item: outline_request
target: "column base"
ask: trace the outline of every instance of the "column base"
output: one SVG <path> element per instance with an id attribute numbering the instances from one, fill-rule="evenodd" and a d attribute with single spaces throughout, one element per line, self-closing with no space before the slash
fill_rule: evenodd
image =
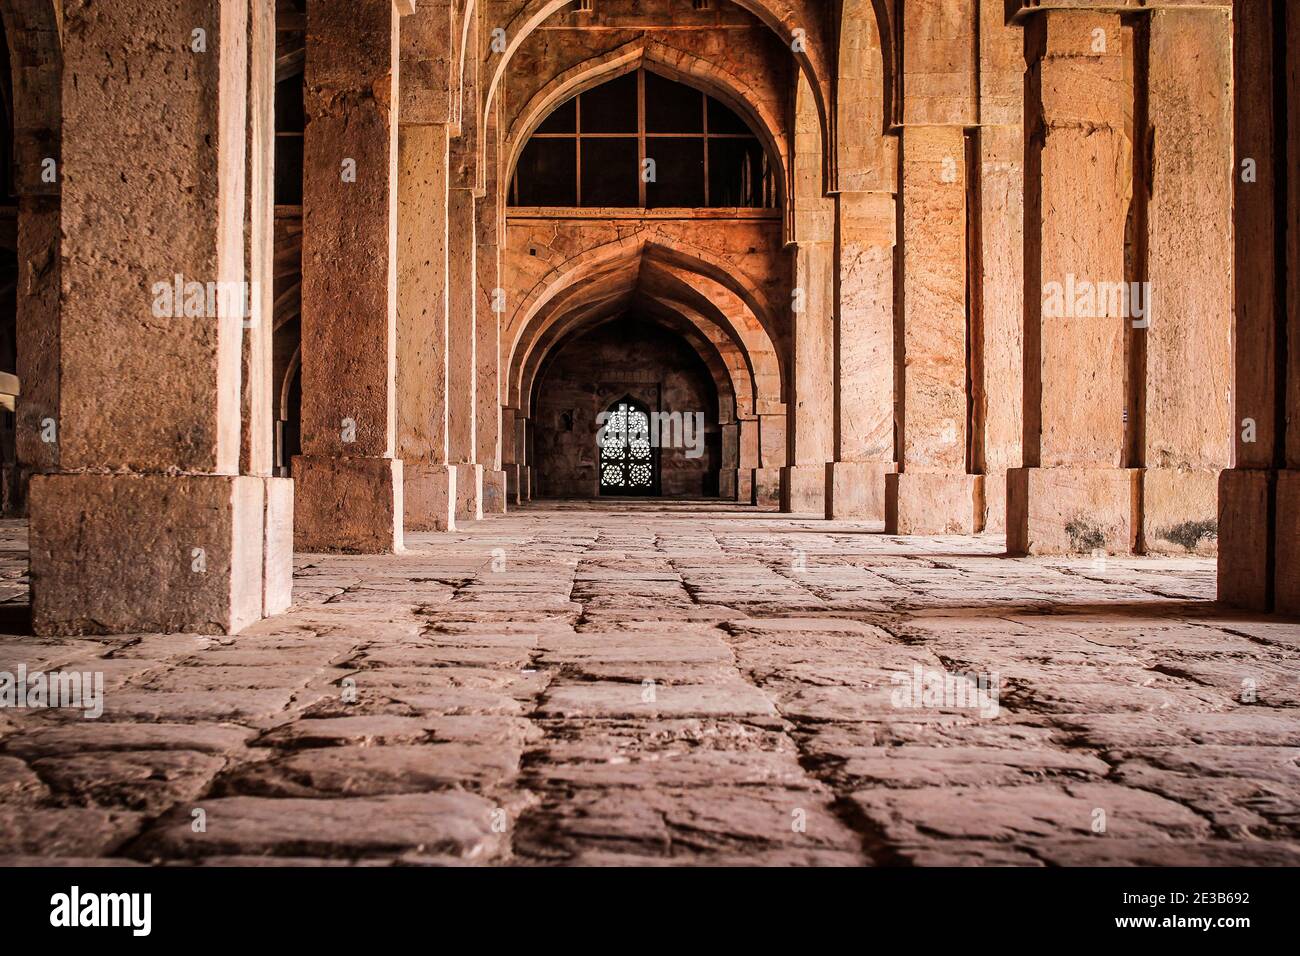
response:
<path id="1" fill-rule="evenodd" d="M 462 463 L 452 466 L 457 470 L 456 483 L 456 509 L 455 516 L 458 521 L 470 521 L 481 520 L 483 516 L 483 469 L 481 465 L 473 463 Z"/>
<path id="2" fill-rule="evenodd" d="M 890 534 L 919 535 L 948 534 L 973 534 L 983 530 L 984 498 L 984 475 L 911 472 L 884 474 L 885 506 L 885 531 Z"/>
<path id="3" fill-rule="evenodd" d="M 1286 470 L 1278 472 L 1277 481 L 1275 539 L 1275 609 L 1278 613 L 1300 616 L 1300 470 Z"/>
<path id="4" fill-rule="evenodd" d="M 293 480 L 288 478 L 266 477 L 256 479 L 264 483 L 263 594 L 263 618 L 285 612 L 291 605 L 293 592 L 293 567 L 295 490 Z"/>
<path id="5" fill-rule="evenodd" d="M 719 471 L 719 485 L 718 494 L 721 499 L 729 501 L 736 501 L 739 482 L 737 469 L 724 468 Z"/>
<path id="6" fill-rule="evenodd" d="M 506 478 L 506 492 L 507 506 L 521 504 L 523 500 L 520 489 L 520 465 L 513 463 L 508 463 L 503 466 Z"/>
<path id="7" fill-rule="evenodd" d="M 521 501 L 525 502 L 533 500 L 534 495 L 532 471 L 531 466 L 520 465 L 520 484 L 519 486 Z"/>
<path id="8" fill-rule="evenodd" d="M 792 513 L 812 513 L 823 514 L 826 506 L 826 472 L 824 464 L 787 466 L 780 469 L 780 507 L 783 512 Z"/>
<path id="9" fill-rule="evenodd" d="M 781 490 L 782 482 L 781 477 L 783 469 L 779 468 L 758 468 L 753 470 L 753 494 L 752 503 L 762 509 L 779 509 L 781 505 Z"/>
<path id="10" fill-rule="evenodd" d="M 407 531 L 455 531 L 456 471 L 454 467 L 443 463 L 403 461 L 404 526 Z"/>
<path id="11" fill-rule="evenodd" d="M 1214 555 L 1218 547 L 1218 470 L 1184 470 L 1160 468 L 1146 468 L 1142 477 L 1142 549 L 1146 553 Z"/>
<path id="12" fill-rule="evenodd" d="M 1277 472 L 1269 470 L 1229 469 L 1219 474 L 1217 520 L 1219 532 L 1217 571 L 1217 597 L 1219 601 L 1236 606 L 1263 612 L 1271 610 L 1269 541 L 1271 523 L 1274 519 L 1271 501 Z"/>
<path id="13" fill-rule="evenodd" d="M 265 604 L 263 554 L 267 539 L 267 479 L 247 476 L 197 476 L 56 474 L 33 476 L 30 487 L 31 517 L 29 529 L 33 629 L 39 635 L 172 632 L 232 634 L 262 618 Z M 275 581 L 271 605 L 283 603 L 284 555 L 282 530 L 276 526 L 269 535 L 275 546 L 271 567 Z M 282 518 L 283 488 L 273 490 L 275 515 Z"/>
<path id="14" fill-rule="evenodd" d="M 293 460 L 293 476 L 297 483 L 294 528 L 295 551 L 306 552 L 388 553 L 401 550 L 403 546 L 403 464 L 400 460 L 385 458 L 328 458 L 297 455 Z"/>
<path id="15" fill-rule="evenodd" d="M 755 491 L 754 468 L 743 468 L 737 471 L 737 501 L 744 504 L 755 505 Z"/>
<path id="16" fill-rule="evenodd" d="M 825 482 L 825 517 L 829 520 L 850 520 L 883 521 L 885 517 L 885 475 L 897 472 L 897 464 L 892 462 L 830 462 L 826 464 Z"/>
<path id="17" fill-rule="evenodd" d="M 1133 554 L 1137 539 L 1140 469 L 1055 467 L 1051 468 L 1016 468 L 1007 470 L 1007 552 L 1014 555 L 1055 555 L 1103 552 L 1119 554 Z"/>
<path id="18" fill-rule="evenodd" d="M 1005 469 L 986 473 L 984 477 L 984 510 L 983 531 L 1002 534 L 1006 532 L 1007 482 Z"/>
<path id="19" fill-rule="evenodd" d="M 502 470 L 485 469 L 483 473 L 482 498 L 482 513 L 487 514 L 504 514 L 507 510 L 506 472 Z"/>

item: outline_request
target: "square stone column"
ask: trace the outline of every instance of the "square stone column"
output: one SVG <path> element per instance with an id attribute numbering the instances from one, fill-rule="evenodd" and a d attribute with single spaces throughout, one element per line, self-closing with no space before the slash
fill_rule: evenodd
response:
<path id="1" fill-rule="evenodd" d="M 778 412 L 764 413 L 758 417 L 758 431 L 759 458 L 753 472 L 753 503 L 759 507 L 776 508 L 780 506 L 782 476 L 787 470 L 787 414 L 783 409 Z"/>
<path id="2" fill-rule="evenodd" d="M 462 520 L 482 519 L 483 466 L 476 461 L 477 449 L 477 280 L 475 226 L 475 199 L 471 188 L 454 187 L 450 190 L 448 286 L 449 304 L 448 359 L 448 459 L 455 466 L 457 495 L 456 518 Z"/>
<path id="3" fill-rule="evenodd" d="M 981 125 L 977 139 L 980 180 L 978 191 L 980 285 L 972 291 L 972 351 L 978 351 L 979 359 L 972 371 L 973 409 L 971 470 L 985 475 L 985 531 L 1006 532 L 1006 471 L 1023 465 L 1023 357 L 1024 285 L 1023 262 L 1023 169 L 1024 147 L 1021 125 Z M 1020 97 L 1024 83 L 1019 71 L 1015 76 L 1017 119 L 1021 116 Z M 1019 28 L 1013 28 L 1019 49 Z"/>
<path id="4" fill-rule="evenodd" d="M 455 529 L 456 472 L 448 462 L 447 415 L 448 340 L 448 218 L 452 100 L 448 87 L 458 29 L 451 0 L 425 0 L 400 25 L 400 119 L 398 141 L 398 231 L 396 391 L 397 395 L 396 454 L 403 466 L 404 529 L 420 531 L 443 531 Z"/>
<path id="5" fill-rule="evenodd" d="M 978 168 L 979 182 L 970 197 L 978 223 L 972 257 L 981 280 L 971 290 L 972 353 L 978 355 L 972 371 L 972 432 L 970 470 L 985 475 L 985 531 L 1006 532 L 1006 471 L 1023 465 L 1023 444 L 1024 200 L 1024 32 L 1020 25 L 1007 22 L 1006 4 L 999 0 L 979 0 L 979 126 L 971 142 L 973 168 Z"/>
<path id="6" fill-rule="evenodd" d="M 503 99 L 496 97 L 496 108 L 489 117 L 484 133 L 484 196 L 476 201 L 476 258 L 477 292 L 475 323 L 476 345 L 476 459 L 483 467 L 482 512 L 490 514 L 506 513 L 507 505 L 507 481 L 502 465 L 502 378 L 500 370 L 500 325 L 507 308 L 502 271 L 502 236 L 504 228 L 504 191 L 498 181 L 498 161 L 500 133 L 498 115 Z"/>
<path id="7" fill-rule="evenodd" d="M 66 6 L 62 100 L 64 111 L 61 274 L 61 333 L 57 347 L 61 375 L 57 424 L 60 473 L 37 476 L 32 482 L 30 538 L 34 629 L 40 634 L 171 631 L 232 633 L 263 616 L 265 580 L 286 576 L 288 555 L 277 552 L 266 567 L 266 479 L 240 475 L 242 315 L 247 298 L 244 245 L 249 22 L 248 0 L 160 4 L 147 0 L 122 0 L 116 3 Z"/>
<path id="8" fill-rule="evenodd" d="M 836 215 L 839 280 L 835 330 L 835 461 L 826 465 L 825 516 L 829 519 L 883 520 L 885 516 L 885 476 L 897 470 L 894 454 L 894 245 L 896 212 L 893 192 L 857 192 L 838 195 Z"/>
<path id="9" fill-rule="evenodd" d="M 505 305 L 501 274 L 500 247 L 496 240 L 498 229 L 496 204 L 488 200 L 479 200 L 479 243 L 477 254 L 478 287 L 479 291 L 476 312 L 476 453 L 483 468 L 482 512 L 500 514 L 507 511 L 506 473 L 502 466 L 502 413 L 499 359 L 500 347 L 500 323 Z"/>
<path id="10" fill-rule="evenodd" d="M 274 165 L 275 149 L 274 108 L 276 41 L 274 0 L 249 0 L 248 35 L 247 139 L 244 240 L 245 268 L 248 285 L 241 355 L 241 424 L 240 473 L 258 478 L 263 484 L 263 616 L 284 612 L 292 602 L 292 576 L 294 489 L 292 479 L 274 477 L 273 374 L 274 303 Z"/>
<path id="11" fill-rule="evenodd" d="M 966 273 L 967 269 L 966 138 L 962 126 L 906 126 L 903 135 L 902 227 L 903 231 L 902 305 L 903 341 L 900 473 L 885 474 L 885 531 L 901 534 L 974 533 L 983 528 L 983 476 L 967 474 L 968 446 Z"/>
<path id="12" fill-rule="evenodd" d="M 520 505 L 524 499 L 522 493 L 521 471 L 523 422 L 518 409 L 510 407 L 502 407 L 502 446 L 503 468 L 506 474 L 507 505 Z"/>
<path id="13" fill-rule="evenodd" d="M 1233 427 L 1231 419 L 1232 243 L 1232 184 L 1223 170 L 1232 166 L 1232 27 L 1229 9 L 1168 9 L 1150 13 L 1146 65 L 1152 182 L 1147 205 L 1147 275 L 1150 285 L 1149 314 L 1134 323 L 1143 340 L 1145 363 L 1143 437 L 1142 544 L 1144 551 L 1184 554 L 1191 550 L 1212 554 L 1217 544 L 1218 473 L 1230 463 Z"/>
<path id="14" fill-rule="evenodd" d="M 834 351 L 835 217 L 834 202 L 826 198 L 820 122 L 807 81 L 801 74 L 796 83 L 792 188 L 794 200 L 793 232 L 795 241 L 791 270 L 789 381 L 786 390 L 788 420 L 787 457 L 780 461 L 780 505 L 781 511 L 825 513 L 826 464 L 834 459 Z M 755 476 L 761 492 L 767 484 L 766 476 Z"/>
<path id="15" fill-rule="evenodd" d="M 1124 341 L 1128 319 L 1094 292 L 1102 282 L 1113 288 L 1126 281 L 1124 246 L 1125 224 L 1131 188 L 1131 145 L 1124 129 L 1132 91 L 1125 77 L 1120 17 L 1113 13 L 1051 10 L 1029 14 L 1026 27 L 1025 231 L 1024 450 L 1026 468 L 1008 470 L 1007 536 L 1010 553 L 1132 552 L 1136 541 L 1139 472 L 1124 467 L 1126 378 Z"/>
<path id="16" fill-rule="evenodd" d="M 60 191 L 63 172 L 61 152 L 61 84 L 60 39 L 53 19 L 24 11 L 23 6 L 10 4 L 5 21 L 13 79 L 12 115 L 14 184 L 19 198 L 17 214 L 16 367 L 20 388 L 15 411 L 16 472 L 6 492 L 13 496 L 4 502 L 8 514 L 25 514 L 28 482 L 32 474 L 58 470 L 59 344 L 61 233 Z"/>
<path id="17" fill-rule="evenodd" d="M 59 405 L 61 221 L 60 202 L 58 195 L 24 195 L 19 196 L 17 254 L 19 274 L 16 296 L 16 360 L 21 392 L 16 401 L 15 434 L 19 507 L 25 502 L 25 484 L 33 474 L 58 471 L 59 457 L 57 426 Z"/>
<path id="18" fill-rule="evenodd" d="M 1271 4 L 1237 4 L 1233 11 L 1234 94 L 1234 208 L 1235 218 L 1233 366 L 1233 466 L 1219 475 L 1218 530 L 1218 597 L 1223 602 L 1260 611 L 1300 614 L 1300 347 L 1300 228 L 1300 183 L 1277 166 L 1279 158 L 1290 171 L 1300 166 L 1300 54 L 1300 16 L 1286 16 L 1286 23 L 1275 21 Z M 1278 33 L 1286 31 L 1283 60 L 1276 57 Z M 1278 270 L 1279 259 L 1286 262 L 1285 276 Z"/>
<path id="19" fill-rule="evenodd" d="M 402 549 L 404 479 L 401 459 L 395 457 L 397 314 L 397 212 L 399 12 L 391 0 L 313 0 L 308 12 L 304 152 L 302 319 L 302 455 L 294 460 L 293 473 L 298 482 L 294 540 L 299 550 L 377 552 Z"/>
<path id="20" fill-rule="evenodd" d="M 397 452 L 403 464 L 404 528 L 418 531 L 455 530 L 456 471 L 447 461 L 448 302 L 447 289 L 449 131 L 446 124 L 401 124 L 399 138 L 398 283 L 396 381 L 398 402 Z"/>
<path id="21" fill-rule="evenodd" d="M 825 512 L 826 464 L 833 459 L 833 422 L 834 352 L 832 306 L 834 254 L 833 244 L 828 241 L 809 240 L 799 242 L 796 252 L 793 305 L 791 431 L 789 435 L 790 462 L 780 473 L 781 510 L 789 512 Z"/>

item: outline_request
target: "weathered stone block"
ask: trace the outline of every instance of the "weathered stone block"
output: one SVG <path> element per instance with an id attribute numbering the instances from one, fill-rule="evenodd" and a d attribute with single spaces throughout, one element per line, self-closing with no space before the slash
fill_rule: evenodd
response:
<path id="1" fill-rule="evenodd" d="M 508 463 L 504 467 L 506 479 L 506 487 L 507 503 L 517 505 L 522 502 L 520 487 L 520 465 Z"/>
<path id="2" fill-rule="evenodd" d="M 780 506 L 782 511 L 797 513 L 824 513 L 826 488 L 825 465 L 800 465 L 780 468 Z"/>
<path id="3" fill-rule="evenodd" d="M 454 466 L 421 462 L 403 462 L 404 525 L 407 530 L 418 531 L 455 531 L 456 471 Z"/>
<path id="4" fill-rule="evenodd" d="M 30 528 L 33 625 L 38 634 L 149 632 L 233 633 L 263 617 L 264 479 L 242 476 L 151 476 L 84 474 L 34 475 L 31 488 L 33 507 Z"/>
<path id="5" fill-rule="evenodd" d="M 755 493 L 755 469 L 740 469 L 737 473 L 737 500 L 743 503 L 756 504 Z"/>
<path id="6" fill-rule="evenodd" d="M 385 458 L 326 458 L 299 456 L 293 459 L 293 474 L 297 483 L 294 532 L 296 551 L 390 552 L 402 549 L 403 467 L 401 460 Z"/>
<path id="7" fill-rule="evenodd" d="M 482 499 L 482 510 L 484 514 L 505 514 L 507 509 L 506 476 L 504 471 L 488 469 L 483 472 Z"/>
<path id="8" fill-rule="evenodd" d="M 481 520 L 483 516 L 483 469 L 481 465 L 471 463 L 452 466 L 457 470 L 456 483 L 456 520 L 466 521 Z"/>
<path id="9" fill-rule="evenodd" d="M 847 519 L 883 521 L 885 516 L 885 476 L 898 470 L 895 462 L 830 462 L 826 466 L 825 515 L 828 520 Z"/>
<path id="10" fill-rule="evenodd" d="M 1145 552 L 1181 554 L 1189 553 L 1214 554 L 1218 546 L 1218 470 L 1187 470 L 1148 468 L 1143 471 L 1142 488 L 1143 539 Z"/>
<path id="11" fill-rule="evenodd" d="M 722 469 L 719 473 L 719 496 L 725 500 L 735 500 L 737 495 L 738 479 L 738 473 L 736 469 Z"/>
<path id="12" fill-rule="evenodd" d="M 1281 614 L 1300 615 L 1300 470 L 1284 470 L 1277 474 L 1275 542 L 1275 610 Z"/>
<path id="13" fill-rule="evenodd" d="M 1219 473 L 1217 518 L 1218 534 L 1217 597 L 1222 602 L 1261 611 L 1268 610 L 1269 496 L 1273 473 L 1265 470 L 1231 469 Z"/>
<path id="14" fill-rule="evenodd" d="M 885 531 L 892 534 L 972 534 L 983 530 L 984 500 L 984 475 L 907 472 L 885 475 Z"/>
<path id="15" fill-rule="evenodd" d="M 986 473 L 984 484 L 984 530 L 996 533 L 1006 533 L 1007 485 L 1006 470 Z"/>
<path id="16" fill-rule="evenodd" d="M 1100 550 L 1110 553 L 1132 553 L 1136 543 L 1140 473 L 1137 469 L 1061 468 L 1015 468 L 1007 471 L 1007 529 L 1008 551 L 1012 555 L 1089 553 Z"/>
<path id="17" fill-rule="evenodd" d="M 293 585 L 294 509 L 294 482 L 288 478 L 263 478 L 264 488 L 263 591 L 263 615 L 267 617 L 284 612 L 292 603 Z"/>
<path id="18" fill-rule="evenodd" d="M 781 502 L 782 468 L 772 468 L 759 468 L 753 470 L 753 503 L 760 508 L 778 508 Z"/>

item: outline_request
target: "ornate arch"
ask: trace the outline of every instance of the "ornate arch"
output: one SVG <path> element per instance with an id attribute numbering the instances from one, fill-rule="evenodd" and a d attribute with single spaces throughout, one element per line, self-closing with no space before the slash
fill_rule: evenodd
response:
<path id="1" fill-rule="evenodd" d="M 586 298 L 580 307 L 592 314 L 609 300 L 631 293 L 644 262 L 662 262 L 717 287 L 722 295 L 730 295 L 733 309 L 719 309 L 707 296 L 699 295 L 694 308 L 723 330 L 745 356 L 753 378 L 780 381 L 779 352 L 773 344 L 768 310 L 757 285 L 731 263 L 722 262 L 701 249 L 672 250 L 637 235 L 598 246 L 565 261 L 538 280 L 511 316 L 502 343 L 509 341 L 503 365 L 508 369 L 509 405 L 519 407 L 525 366 L 547 330 L 573 313 L 568 301 L 581 294 Z M 592 283 L 605 280 L 605 287 L 596 286 L 605 299 L 592 296 Z M 621 277 L 624 285 L 609 285 L 609 280 Z M 750 322 L 738 313 L 749 313 Z"/>
<path id="2" fill-rule="evenodd" d="M 744 9 L 778 35 L 787 47 L 812 88 L 821 122 L 824 165 L 824 190 L 830 192 L 837 188 L 834 164 L 834 115 L 830 108 L 833 101 L 832 89 L 833 31 L 829 20 L 831 11 L 816 0 L 733 0 L 736 5 Z M 485 117 L 492 105 L 507 66 L 524 41 L 550 17 L 568 5 L 572 0 L 525 0 L 505 29 L 504 50 L 493 50 L 491 35 L 483 37 L 482 48 L 483 62 L 488 66 L 490 73 L 482 99 L 481 112 Z"/>

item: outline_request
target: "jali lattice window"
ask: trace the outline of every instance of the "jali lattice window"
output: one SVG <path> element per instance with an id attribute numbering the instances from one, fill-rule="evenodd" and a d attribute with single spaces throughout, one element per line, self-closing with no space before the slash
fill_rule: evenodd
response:
<path id="1" fill-rule="evenodd" d="M 655 489 L 653 451 L 650 438 L 650 419 L 646 409 L 630 399 L 624 399 L 615 404 L 608 412 L 603 428 L 598 434 L 598 450 L 600 457 L 600 486 L 602 494 L 630 495 L 653 494 Z"/>
<path id="2" fill-rule="evenodd" d="M 774 208 L 777 203 L 775 180 L 767 152 L 745 120 L 719 101 L 696 89 L 642 68 L 582 92 L 555 109 L 539 125 L 523 149 L 511 181 L 510 200 L 514 206 L 642 207 L 719 207 Z"/>

